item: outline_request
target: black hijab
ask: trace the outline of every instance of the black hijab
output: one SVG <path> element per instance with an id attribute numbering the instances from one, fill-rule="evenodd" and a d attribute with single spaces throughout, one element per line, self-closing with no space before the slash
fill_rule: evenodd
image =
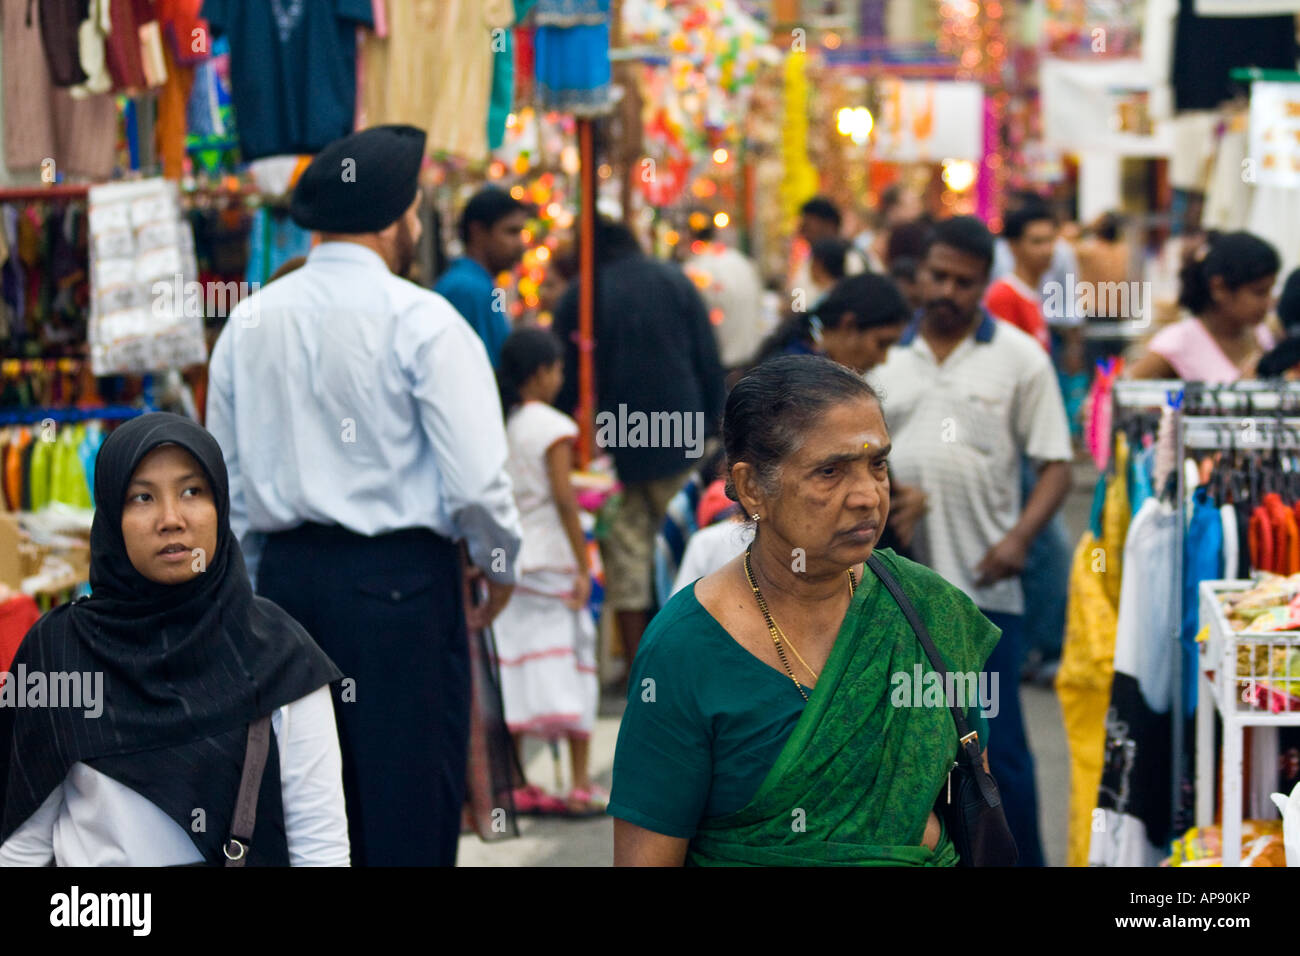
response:
<path id="1" fill-rule="evenodd" d="M 201 425 L 176 415 L 154 412 L 121 425 L 105 441 L 96 459 L 90 578 L 92 595 L 49 612 L 31 629 L 18 650 L 10 671 L 103 673 L 103 713 L 97 718 L 87 718 L 85 708 L 0 709 L 0 780 L 5 780 L 0 842 L 9 837 L 64 779 L 71 765 L 81 760 L 147 796 L 185 829 L 210 862 L 217 862 L 228 828 L 244 757 L 247 724 L 343 676 L 305 630 L 277 605 L 253 594 L 241 552 L 230 529 L 228 478 L 219 444 Z M 190 453 L 207 475 L 217 510 L 218 543 L 203 572 L 182 585 L 151 583 L 130 563 L 121 528 L 126 491 L 135 471 L 147 453 L 164 444 L 175 444 Z M 271 851 L 270 862 L 286 862 L 278 790 L 278 760 L 269 758 L 253 847 Z M 204 827 L 196 829 L 194 810 L 203 809 Z"/>

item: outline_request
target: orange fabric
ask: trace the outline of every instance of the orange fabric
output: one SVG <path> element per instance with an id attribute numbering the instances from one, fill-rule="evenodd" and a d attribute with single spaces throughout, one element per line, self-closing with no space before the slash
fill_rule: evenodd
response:
<path id="1" fill-rule="evenodd" d="M 1287 546 L 1285 556 L 1284 569 L 1280 573 L 1290 575 L 1300 572 L 1300 527 L 1297 523 L 1295 515 L 1291 509 L 1287 508 L 1283 513 L 1282 521 L 1286 534 Z"/>
<path id="2" fill-rule="evenodd" d="M 1276 492 L 1264 495 L 1263 502 L 1267 519 L 1272 531 L 1272 565 L 1269 569 L 1276 573 L 1285 574 L 1289 573 L 1286 569 L 1292 542 L 1294 538 L 1295 526 L 1293 522 L 1289 535 L 1285 519 L 1290 512 Z"/>
<path id="3" fill-rule="evenodd" d="M 193 80 L 193 68 L 179 65 L 176 61 L 170 44 L 164 43 L 162 47 L 166 58 L 167 80 L 158 93 L 155 132 L 157 152 L 161 159 L 165 178 L 179 180 L 183 173 L 183 163 L 186 155 L 187 107 Z"/>
<path id="4" fill-rule="evenodd" d="M 22 464 L 24 451 L 32 439 L 32 434 L 24 428 L 18 431 L 8 448 L 4 464 L 4 489 L 11 511 L 21 511 L 21 505 L 23 481 Z"/>
<path id="5" fill-rule="evenodd" d="M 1039 304 L 1022 296 L 1015 286 L 1003 278 L 991 284 L 986 293 L 984 305 L 992 315 L 1017 327 L 1033 337 L 1050 353 L 1050 336 Z"/>

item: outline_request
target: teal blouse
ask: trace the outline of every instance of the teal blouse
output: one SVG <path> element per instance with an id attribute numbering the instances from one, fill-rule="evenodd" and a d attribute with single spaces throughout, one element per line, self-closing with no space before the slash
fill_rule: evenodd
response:
<path id="1" fill-rule="evenodd" d="M 615 757 L 609 814 L 666 836 L 690 839 L 702 819 L 733 813 L 747 805 L 759 789 L 802 714 L 805 703 L 789 676 L 765 664 L 739 644 L 695 598 L 695 584 L 677 593 L 654 618 L 643 637 L 629 679 L 627 705 L 620 728 Z M 968 711 L 968 720 L 986 748 L 988 726 L 977 707 Z M 803 687 L 810 698 L 818 689 Z"/>

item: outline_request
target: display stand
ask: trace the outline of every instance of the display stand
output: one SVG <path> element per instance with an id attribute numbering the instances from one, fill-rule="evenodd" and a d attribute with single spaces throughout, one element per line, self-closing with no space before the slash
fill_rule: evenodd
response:
<path id="1" fill-rule="evenodd" d="M 1244 728 L 1254 727 L 1254 751 L 1276 754 L 1278 726 L 1300 726 L 1300 701 L 1277 692 L 1270 681 L 1300 680 L 1300 673 L 1271 673 L 1271 652 L 1265 659 L 1264 674 L 1254 665 L 1244 674 L 1237 653 L 1242 646 L 1300 647 L 1300 635 L 1290 632 L 1243 634 L 1232 631 L 1218 597 L 1223 593 L 1248 589 L 1251 584 L 1243 581 L 1203 581 L 1199 587 L 1200 623 L 1209 633 L 1199 656 L 1199 692 L 1196 719 L 1196 826 L 1205 827 L 1214 823 L 1215 772 L 1214 752 L 1214 721 L 1216 710 L 1223 726 L 1221 767 L 1222 785 L 1222 865 L 1237 866 L 1241 863 L 1244 808 L 1243 783 Z"/>

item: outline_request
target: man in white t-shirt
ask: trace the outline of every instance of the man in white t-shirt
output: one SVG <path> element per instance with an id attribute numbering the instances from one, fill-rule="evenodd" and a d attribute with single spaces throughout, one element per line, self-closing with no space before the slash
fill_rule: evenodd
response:
<path id="1" fill-rule="evenodd" d="M 892 475 L 898 483 L 922 487 L 930 506 L 918 525 L 912 546 L 916 557 L 963 590 L 1004 634 L 985 666 L 999 680 L 999 712 L 990 718 L 990 765 L 1000 787 L 1009 822 L 1024 865 L 1042 865 L 1033 768 L 1021 717 L 1018 690 L 1022 649 L 1024 601 L 1020 580 L 1031 543 L 1061 505 L 1069 489 L 1072 452 L 1067 422 L 1054 371 L 1041 346 L 1018 328 L 996 321 L 980 307 L 993 257 L 993 237 L 975 217 L 959 217 L 938 223 L 916 274 L 924 307 L 884 363 L 868 377 L 879 388 L 893 446 Z M 1022 455 L 1036 461 L 1039 479 L 1027 501 L 1021 502 L 1020 477 Z"/>
<path id="2" fill-rule="evenodd" d="M 756 267 L 745 255 L 717 240 L 714 219 L 706 212 L 697 209 L 690 215 L 690 230 L 693 237 L 692 254 L 686 265 L 686 271 L 696 283 L 709 309 L 711 326 L 718 345 L 719 356 L 724 369 L 731 371 L 749 363 L 764 334 L 763 285 Z"/>

